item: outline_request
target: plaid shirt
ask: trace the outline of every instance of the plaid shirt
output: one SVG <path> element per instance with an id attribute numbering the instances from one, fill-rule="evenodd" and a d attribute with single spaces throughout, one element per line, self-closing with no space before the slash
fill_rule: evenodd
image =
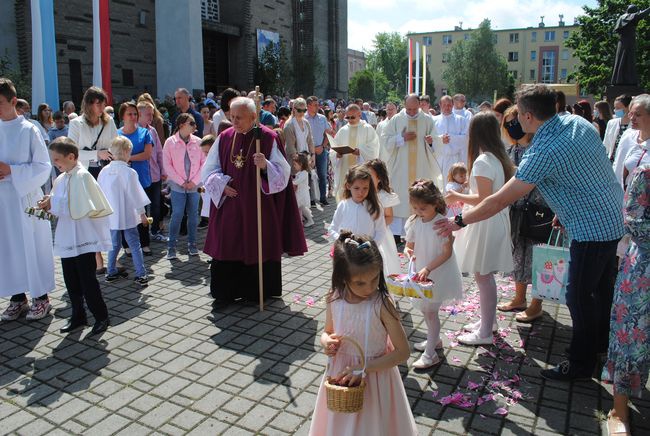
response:
<path id="1" fill-rule="evenodd" d="M 614 175 L 611 164 L 605 153 L 597 131 L 591 124 L 581 117 L 575 116 L 560 117 L 556 115 L 541 125 L 535 134 L 531 145 L 522 158 L 516 174 L 517 179 L 537 186 L 545 199 L 569 233 L 572 239 L 582 242 L 589 241 L 610 241 L 620 239 L 623 234 L 623 219 L 622 212 L 623 192 Z"/>

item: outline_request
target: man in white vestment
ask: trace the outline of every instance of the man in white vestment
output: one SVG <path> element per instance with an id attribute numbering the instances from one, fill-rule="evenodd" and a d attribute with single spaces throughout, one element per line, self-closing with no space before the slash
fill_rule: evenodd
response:
<path id="1" fill-rule="evenodd" d="M 369 103 L 364 102 L 363 105 L 363 112 L 365 115 L 368 121 L 367 122 L 375 129 L 378 123 L 378 122 L 376 114 L 373 112 L 371 107 Z"/>
<path id="2" fill-rule="evenodd" d="M 376 132 L 377 136 L 379 140 L 379 157 L 382 161 L 387 162 L 388 155 L 386 151 L 385 138 L 382 137 L 383 130 L 390 120 L 396 115 L 397 111 L 397 106 L 394 102 L 389 102 L 385 104 L 386 118 L 377 125 Z"/>
<path id="3" fill-rule="evenodd" d="M 461 94 L 455 94 L 453 97 L 453 101 L 454 107 L 453 111 L 454 113 L 463 117 L 470 121 L 472 117 L 472 112 L 465 108 L 466 100 L 465 95 Z"/>
<path id="4" fill-rule="evenodd" d="M 52 310 L 47 293 L 55 289 L 51 223 L 29 215 L 24 211 L 29 207 L 34 207 L 43 196 L 41 188 L 51 173 L 50 157 L 42 137 L 35 126 L 16 112 L 16 89 L 11 81 L 0 77 L 0 238 L 5 253 L 0 264 L 0 297 L 11 297 L 10 305 L 1 315 L 2 321 L 14 320 L 27 311 L 27 319 L 42 319 Z M 31 308 L 28 302 L 26 292 L 33 298 Z"/>
<path id="5" fill-rule="evenodd" d="M 442 141 L 437 132 L 432 118 L 420 110 L 418 95 L 412 94 L 405 98 L 405 108 L 392 118 L 382 131 L 382 137 L 385 142 L 387 157 L 386 164 L 391 186 L 400 198 L 400 203 L 393 207 L 394 220 L 390 227 L 394 235 L 404 235 L 404 223 L 411 214 L 410 206 L 408 200 L 408 189 L 414 181 L 421 178 L 432 179 L 438 188 L 442 190 L 443 186 L 441 173 L 437 158 L 442 155 Z"/>
<path id="6" fill-rule="evenodd" d="M 361 121 L 361 110 L 356 104 L 352 104 L 347 107 L 345 119 L 349 122 L 338 131 L 335 137 L 336 144 L 342 146 L 348 146 L 356 150 L 352 153 L 346 154 L 341 154 L 332 148 L 330 151 L 330 158 L 333 166 L 336 197 L 337 202 L 341 201 L 347 172 L 353 166 L 379 157 L 379 141 L 376 133 L 373 127 L 368 123 Z"/>
<path id="7" fill-rule="evenodd" d="M 449 169 L 454 163 L 463 162 L 467 165 L 467 154 L 469 121 L 465 118 L 457 114 L 453 113 L 453 101 L 450 96 L 446 95 L 440 98 L 440 104 L 441 114 L 434 117 L 437 132 L 441 135 L 443 145 L 441 155 L 438 159 L 443 177 L 447 177 Z"/>

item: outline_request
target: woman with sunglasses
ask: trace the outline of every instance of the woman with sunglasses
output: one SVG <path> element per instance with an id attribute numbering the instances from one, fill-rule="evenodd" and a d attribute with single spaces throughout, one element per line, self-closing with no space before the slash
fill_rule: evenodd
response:
<path id="1" fill-rule="evenodd" d="M 205 161 L 205 156 L 200 147 L 201 139 L 193 134 L 196 130 L 197 125 L 193 115 L 186 113 L 181 113 L 176 119 L 176 125 L 172 136 L 167 139 L 163 148 L 163 164 L 168 177 L 167 182 L 171 192 L 172 213 L 169 228 L 168 250 L 166 258 L 172 260 L 177 258 L 176 247 L 182 219 L 187 210 L 188 252 L 189 256 L 198 256 L 199 252 L 196 245 L 197 239 L 197 229 L 199 218 L 199 201 L 200 195 L 197 189 L 201 181 L 201 170 Z"/>
<path id="2" fill-rule="evenodd" d="M 542 300 L 533 298 L 529 306 L 526 302 L 526 293 L 528 285 L 532 283 L 532 249 L 536 242 L 520 234 L 521 218 L 522 209 L 527 201 L 538 206 L 548 207 L 538 189 L 534 189 L 527 197 L 517 200 L 510 208 L 511 230 L 511 235 L 513 246 L 512 250 L 514 269 L 513 274 L 515 282 L 515 295 L 510 302 L 499 305 L 497 309 L 504 312 L 519 311 L 514 318 L 519 322 L 532 322 L 543 315 Z M 505 110 L 502 120 L 502 135 L 505 139 L 507 152 L 516 167 L 518 166 L 532 139 L 533 135 L 529 133 L 524 133 L 518 119 L 518 110 L 516 106 L 512 106 Z"/>
<path id="3" fill-rule="evenodd" d="M 302 152 L 308 152 L 310 156 L 314 156 L 314 145 L 310 123 L 305 118 L 305 114 L 307 110 L 307 104 L 305 99 L 301 98 L 294 99 L 292 115 L 285 123 L 284 127 L 285 149 L 288 162 L 291 163 L 295 154 Z"/>
<path id="4" fill-rule="evenodd" d="M 119 110 L 119 116 L 123 123 L 123 127 L 118 130 L 118 135 L 123 136 L 129 139 L 133 146 L 130 162 L 131 168 L 137 171 L 139 182 L 149 197 L 152 194 L 151 189 L 152 181 L 149 160 L 153 152 L 153 140 L 148 129 L 138 125 L 139 113 L 136 104 L 130 101 L 121 104 Z M 144 256 L 151 256 L 149 228 L 141 224 L 137 225 L 142 249 Z M 123 238 L 123 245 L 127 253 L 131 253 L 125 240 Z"/>

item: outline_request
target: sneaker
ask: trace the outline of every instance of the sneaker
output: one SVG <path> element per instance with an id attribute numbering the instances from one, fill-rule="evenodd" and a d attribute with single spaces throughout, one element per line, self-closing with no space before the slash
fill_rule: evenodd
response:
<path id="1" fill-rule="evenodd" d="M 461 335 L 457 337 L 457 341 L 462 344 L 469 345 L 493 345 L 493 335 L 489 335 L 488 337 L 479 337 L 479 330 L 475 330 L 475 331 Z"/>
<path id="2" fill-rule="evenodd" d="M 475 321 L 477 322 L 467 324 L 463 326 L 462 330 L 468 332 L 472 332 L 477 330 L 480 329 L 481 325 L 481 320 Z M 498 328 L 498 323 L 497 325 L 496 319 L 493 324 L 492 332 L 497 332 Z"/>
<path id="3" fill-rule="evenodd" d="M 128 273 L 124 271 L 120 272 L 118 269 L 118 272 L 114 274 L 107 274 L 105 277 L 105 281 L 106 283 L 110 283 L 118 280 L 123 278 L 127 278 L 128 277 Z"/>
<path id="4" fill-rule="evenodd" d="M 540 375 L 545 379 L 555 381 L 563 381 L 567 382 L 574 381 L 587 381 L 591 380 L 591 374 L 583 374 L 578 371 L 571 368 L 570 360 L 565 360 L 553 368 L 540 371 Z"/>
<path id="5" fill-rule="evenodd" d="M 310 201 L 310 206 L 311 208 L 315 208 L 316 206 L 316 202 L 313 200 Z"/>
<path id="6" fill-rule="evenodd" d="M 49 299 L 33 299 L 32 304 L 26 316 L 26 320 L 38 320 L 43 318 L 48 315 L 52 308 Z"/>
<path id="7" fill-rule="evenodd" d="M 199 255 L 199 251 L 196 246 L 189 246 L 188 249 L 188 255 L 191 256 L 197 256 Z"/>
<path id="8" fill-rule="evenodd" d="M 156 233 L 151 235 L 151 240 L 159 242 L 168 242 L 169 238 L 160 232 Z"/>
<path id="9" fill-rule="evenodd" d="M 209 223 L 208 219 L 202 218 L 199 223 L 197 227 L 199 229 L 207 228 Z"/>
<path id="10" fill-rule="evenodd" d="M 440 358 L 436 353 L 432 358 L 425 353 L 423 353 L 418 360 L 413 363 L 412 367 L 415 369 L 425 369 L 431 367 L 440 363 Z"/>
<path id="11" fill-rule="evenodd" d="M 329 204 L 329 202 L 325 199 L 326 200 L 321 200 L 320 203 L 322 206 L 328 206 Z"/>
<path id="12" fill-rule="evenodd" d="M 168 251 L 166 257 L 167 260 L 172 260 L 177 259 L 176 250 L 174 249 L 168 249 Z"/>
<path id="13" fill-rule="evenodd" d="M 12 321 L 17 319 L 25 312 L 29 311 L 29 305 L 27 299 L 22 301 L 18 302 L 11 301 L 9 305 L 5 311 L 4 311 L 0 317 L 4 321 Z"/>
<path id="14" fill-rule="evenodd" d="M 314 224 L 314 223 L 313 219 L 311 219 L 307 220 L 304 224 L 304 228 L 308 228 L 313 226 Z"/>
<path id="15" fill-rule="evenodd" d="M 425 351 L 427 345 L 427 341 L 426 340 L 421 342 L 414 344 L 414 349 L 418 351 Z M 435 350 L 441 350 L 443 349 L 443 345 L 441 339 L 437 344 L 435 348 Z"/>
<path id="16" fill-rule="evenodd" d="M 148 281 L 149 281 L 147 276 L 142 276 L 140 277 L 136 277 L 134 280 L 135 283 L 141 287 L 139 288 L 146 288 L 148 285 Z"/>

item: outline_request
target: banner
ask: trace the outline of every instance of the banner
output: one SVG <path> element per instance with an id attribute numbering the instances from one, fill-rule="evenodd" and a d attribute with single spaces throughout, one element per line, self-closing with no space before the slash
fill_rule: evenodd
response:
<path id="1" fill-rule="evenodd" d="M 56 48 L 54 20 L 53 0 L 31 0 L 32 51 L 32 97 L 31 108 L 35 113 L 39 104 L 46 103 L 55 111 L 60 109 L 59 101 L 58 78 L 56 55 Z"/>
<path id="2" fill-rule="evenodd" d="M 93 85 L 103 88 L 108 96 L 108 104 L 112 104 L 111 66 L 110 59 L 110 35 L 109 12 L 109 0 L 93 0 Z"/>

